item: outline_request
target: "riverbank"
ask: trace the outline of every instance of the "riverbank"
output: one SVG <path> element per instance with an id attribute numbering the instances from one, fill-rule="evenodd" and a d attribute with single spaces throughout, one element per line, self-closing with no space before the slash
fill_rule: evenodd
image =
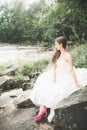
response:
<path id="1" fill-rule="evenodd" d="M 30 80 L 30 85 L 27 86 L 33 86 L 33 84 L 35 80 L 36 75 L 39 75 L 46 67 L 49 63 L 49 59 L 50 60 L 52 56 L 51 56 L 53 52 L 48 50 L 48 49 L 43 47 L 33 46 L 27 45 L 29 46 L 18 45 L 2 44 L 0 44 L 0 70 L 1 86 L 0 88 L 3 88 L 0 90 L 5 90 L 5 91 L 9 89 L 7 88 L 13 89 L 11 88 L 15 88 L 17 87 L 18 89 L 23 83 L 28 82 L 24 80 L 26 79 L 25 77 L 27 76 L 31 78 L 29 78 Z M 3 78 L 3 76 L 5 76 L 6 74 L 8 78 L 6 79 Z M 5 82 L 4 83 L 1 81 L 5 80 Z M 21 82 L 21 85 L 20 84 Z M 3 89 L 4 88 L 6 89 Z"/>
<path id="2" fill-rule="evenodd" d="M 42 59 L 45 57 L 46 58 L 50 58 L 52 52 L 50 51 L 44 50 L 46 49 L 42 47 L 38 47 L 32 46 L 34 47 L 27 45 L 29 46 L 23 46 L 15 45 L 3 44 L 5 45 L 0 44 L 0 64 L 14 64 L 12 65 L 16 64 L 20 64 L 24 62 L 37 61 L 37 60 Z"/>
<path id="3" fill-rule="evenodd" d="M 8 129 L 15 130 L 61 130 L 61 129 L 65 130 L 65 129 L 69 130 L 74 128 L 78 130 L 83 130 L 87 129 L 86 121 L 87 120 L 86 111 L 87 101 L 87 87 L 84 88 L 86 89 L 81 90 L 76 93 L 73 94 L 62 102 L 61 101 L 58 105 L 59 108 L 54 112 L 56 112 L 56 116 L 54 117 L 53 124 L 51 124 L 47 123 L 47 119 L 45 118 L 41 121 L 43 122 L 37 123 L 35 122 L 33 117 L 37 114 L 38 110 L 38 107 L 34 106 L 30 101 L 29 99 L 29 95 L 33 86 L 34 82 L 40 73 L 35 73 L 38 71 L 34 71 L 34 73 L 31 73 L 34 68 L 35 64 L 36 65 L 40 68 L 43 62 L 38 62 L 38 65 L 35 61 L 39 59 L 43 60 L 43 58 L 47 59 L 47 58 L 51 59 L 53 51 L 46 51 L 39 50 L 39 51 L 34 48 L 31 47 L 31 51 L 30 52 L 30 48 L 14 46 L 14 48 L 10 46 L 7 47 L 1 48 L 0 53 L 1 54 L 6 54 L 1 57 L 5 60 L 3 60 L 3 63 L 7 63 L 6 62 L 5 58 L 7 57 L 7 61 L 9 58 L 10 60 L 9 64 L 10 63 L 15 65 L 20 64 L 22 67 L 22 63 L 26 63 L 27 62 L 22 69 L 22 74 L 21 76 L 21 71 L 17 71 L 12 69 L 11 68 L 9 73 L 9 71 L 7 71 L 9 68 L 6 70 L 4 79 L 1 81 L 6 81 L 3 86 L 9 89 L 9 88 L 12 90 L 5 91 L 1 94 L 0 99 L 0 129 L 3 130 L 10 130 Z M 84 68 L 87 64 L 86 59 L 86 47 L 87 45 L 82 45 L 72 50 L 72 57 L 73 55 L 75 62 L 76 60 L 75 65 L 80 66 L 82 65 Z M 20 81 L 23 81 L 22 76 L 28 76 L 28 80 L 23 83 Z M 11 76 L 16 77 L 14 76 L 18 76 L 18 78 L 16 78 L 16 82 L 12 81 L 12 77 Z M 30 61 L 34 61 L 34 62 L 34 65 L 32 66 L 30 66 Z M 18 83 L 17 88 L 15 84 L 15 83 Z M 32 81 L 32 88 L 30 85 Z M 83 121 L 82 120 L 82 119 L 86 119 L 86 120 Z M 80 114 L 80 116 L 76 116 Z M 12 58 L 14 58 L 15 59 L 10 59 Z M 38 70 L 38 68 L 35 69 Z M 15 89 L 12 88 L 16 87 L 15 88 Z"/>

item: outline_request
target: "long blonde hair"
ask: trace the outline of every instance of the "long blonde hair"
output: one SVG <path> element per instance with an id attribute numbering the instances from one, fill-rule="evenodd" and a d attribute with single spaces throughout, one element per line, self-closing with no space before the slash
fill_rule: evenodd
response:
<path id="1" fill-rule="evenodd" d="M 63 45 L 61 46 L 64 48 L 66 48 L 66 46 L 67 42 L 65 37 L 63 36 L 59 37 L 58 36 L 55 40 L 55 42 L 56 42 Z M 61 53 L 60 50 L 55 50 L 57 51 L 53 54 L 52 58 L 52 62 L 53 64 L 56 63 L 56 62 L 59 57 Z"/>

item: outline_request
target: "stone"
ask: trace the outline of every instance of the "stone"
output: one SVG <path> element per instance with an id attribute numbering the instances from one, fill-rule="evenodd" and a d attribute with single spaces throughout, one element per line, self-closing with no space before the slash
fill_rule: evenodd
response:
<path id="1" fill-rule="evenodd" d="M 34 84 L 35 83 L 29 82 L 25 82 L 27 83 L 23 83 L 22 86 L 23 91 L 33 88 Z"/>
<path id="2" fill-rule="evenodd" d="M 9 80 L 9 77 L 5 75 L 1 77 L 0 78 L 0 87 L 2 85 Z"/>
<path id="3" fill-rule="evenodd" d="M 29 88 L 29 90 L 23 91 L 22 95 L 17 97 L 16 99 L 15 97 L 15 104 L 16 104 L 18 108 L 30 108 L 36 106 L 31 102 L 33 101 L 29 100 L 29 96 L 31 91 Z"/>
<path id="4" fill-rule="evenodd" d="M 16 82 L 18 77 L 16 76 L 9 76 L 5 75 L 5 76 L 0 77 L 0 86 L 1 90 L 5 91 L 8 90 L 13 89 L 17 87 L 20 87 L 18 88 L 22 87 L 22 83 L 19 82 L 19 83 Z M 29 82 L 30 80 L 31 79 L 27 76 L 23 76 L 23 82 Z"/>
<path id="5" fill-rule="evenodd" d="M 1 94 L 0 99 L 0 106 L 6 105 L 5 106 L 13 102 L 14 102 L 15 99 L 13 98 L 11 98 L 11 96 L 15 96 L 16 98 L 22 95 L 23 95 L 23 91 L 21 87 L 20 89 L 18 89 L 10 90 Z"/>
<path id="6" fill-rule="evenodd" d="M 14 66 L 9 68 L 8 68 L 1 73 L 0 72 L 0 76 L 7 75 L 15 75 L 15 73 L 18 69 L 18 67 Z"/>
<path id="7" fill-rule="evenodd" d="M 70 129 L 81 130 L 86 130 L 87 128 L 87 87 L 85 87 L 85 88 L 78 91 L 74 93 L 68 97 L 64 99 L 65 100 L 59 102 L 58 107 L 55 111 L 54 123 L 55 125 L 54 130 L 56 130 L 60 127 L 63 130 L 67 130 L 65 129 L 70 130 Z"/>

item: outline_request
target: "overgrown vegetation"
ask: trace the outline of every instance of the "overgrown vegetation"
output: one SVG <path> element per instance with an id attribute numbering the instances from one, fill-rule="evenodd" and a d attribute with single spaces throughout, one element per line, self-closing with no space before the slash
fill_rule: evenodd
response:
<path id="1" fill-rule="evenodd" d="M 51 4 L 50 5 L 46 3 L 45 4 L 45 0 L 41 0 L 37 3 L 35 3 L 27 9 L 26 9 L 21 1 L 22 0 L 15 0 L 15 2 L 11 4 L 13 5 L 5 4 L 1 6 L 0 7 L 0 41 L 3 42 L 20 43 L 20 42 L 24 43 L 28 43 L 32 45 L 37 44 L 42 44 L 45 46 L 49 46 L 57 36 L 64 35 L 67 37 L 68 41 L 72 41 L 73 43 L 77 43 L 81 44 L 81 42 L 87 40 L 87 1 L 85 0 L 50 0 L 51 2 Z"/>
<path id="2" fill-rule="evenodd" d="M 12 79 L 7 82 L 6 81 L 6 86 L 4 83 L 3 90 L 3 91 L 11 89 L 18 88 L 22 87 L 22 84 L 27 82 L 31 82 L 32 79 L 33 81 L 34 82 L 38 75 L 44 71 L 45 71 L 46 68 L 49 63 L 49 59 L 41 59 L 43 60 L 39 60 L 35 62 L 34 61 L 32 62 L 27 63 L 27 61 L 25 64 L 25 62 L 22 64 L 20 64 L 16 67 L 19 69 L 15 70 L 14 71 L 14 75 L 11 74 L 13 73 L 6 73 L 8 68 L 8 63 L 6 67 L 6 64 L 0 65 L 0 75 L 7 75 L 12 76 Z M 11 66 L 10 64 L 9 68 Z"/>
<path id="3" fill-rule="evenodd" d="M 73 123 L 70 127 L 69 125 L 69 130 L 78 130 L 77 124 L 75 123 Z"/>
<path id="4" fill-rule="evenodd" d="M 0 74 L 1 76 L 4 71 L 12 66 L 10 63 L 8 63 L 2 64 L 4 63 L 0 64 Z"/>
<path id="5" fill-rule="evenodd" d="M 74 66 L 78 67 L 82 67 L 87 68 L 87 44 L 82 45 L 78 46 L 77 46 L 73 49 L 71 53 L 73 58 Z"/>
<path id="6" fill-rule="evenodd" d="M 14 82 L 15 86 L 16 87 L 20 87 L 21 84 L 25 82 L 24 76 L 22 74 L 18 74 L 20 75 L 17 75 L 15 79 L 15 84 Z"/>
<path id="7" fill-rule="evenodd" d="M 19 70 L 21 74 L 26 75 L 30 75 L 30 74 L 38 72 L 43 72 L 41 71 L 45 70 L 46 66 L 49 64 L 49 60 L 47 59 L 44 59 L 40 60 L 36 62 L 24 63 L 21 67 L 20 65 L 20 70 Z"/>

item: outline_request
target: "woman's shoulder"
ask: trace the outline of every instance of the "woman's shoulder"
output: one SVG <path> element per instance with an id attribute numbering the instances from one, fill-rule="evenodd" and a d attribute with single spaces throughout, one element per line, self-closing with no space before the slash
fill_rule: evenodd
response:
<path id="1" fill-rule="evenodd" d="M 68 52 L 66 52 L 65 56 L 66 54 L 66 60 L 69 61 L 67 60 L 72 60 L 72 57 L 70 53 Z"/>
<path id="2" fill-rule="evenodd" d="M 67 58 L 70 58 L 71 56 L 72 55 L 68 52 L 65 53 L 67 54 L 65 54 Z"/>

